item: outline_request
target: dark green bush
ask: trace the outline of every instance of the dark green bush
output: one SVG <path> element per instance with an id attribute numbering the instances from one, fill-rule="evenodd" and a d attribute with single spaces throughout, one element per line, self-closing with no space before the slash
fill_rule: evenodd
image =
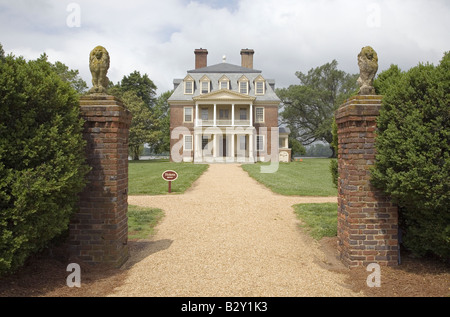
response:
<path id="1" fill-rule="evenodd" d="M 8 272 L 12 272 L 21 266 L 29 255 L 45 247 L 50 240 L 67 230 L 70 217 L 73 213 L 78 199 L 78 194 L 85 186 L 84 177 L 89 169 L 85 162 L 84 143 L 82 136 L 83 121 L 79 116 L 78 94 L 70 85 L 62 80 L 54 70 L 45 55 L 34 61 L 28 61 L 9 55 L 0 60 L 0 247 L 0 275 Z"/>
<path id="2" fill-rule="evenodd" d="M 447 52 L 438 66 L 420 64 L 403 74 L 391 67 L 390 71 L 395 77 L 395 81 L 385 78 L 386 82 L 378 85 L 383 91 L 384 97 L 378 121 L 378 134 L 376 142 L 377 154 L 375 167 L 372 173 L 372 183 L 387 192 L 400 207 L 400 222 L 405 231 L 403 239 L 406 247 L 418 255 L 432 253 L 444 258 L 450 258 L 450 61 L 450 54 Z"/>
<path id="3" fill-rule="evenodd" d="M 337 157 L 338 153 L 338 131 L 337 124 L 335 118 L 336 117 L 333 117 L 332 126 L 332 141 L 331 145 L 334 151 L 333 151 L 336 157 Z M 338 171 L 338 160 L 336 159 L 331 159 L 330 164 L 330 170 L 332 177 L 332 182 L 337 189 L 338 185 L 338 176 L 339 178 Z"/>

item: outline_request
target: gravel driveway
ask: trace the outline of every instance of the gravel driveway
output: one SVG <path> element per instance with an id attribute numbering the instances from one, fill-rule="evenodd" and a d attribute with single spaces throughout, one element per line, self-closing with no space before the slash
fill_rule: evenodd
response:
<path id="1" fill-rule="evenodd" d="M 351 291 L 345 283 L 343 274 L 326 269 L 320 264 L 326 261 L 326 256 L 319 248 L 319 244 L 299 228 L 299 221 L 294 214 L 292 204 L 303 203 L 337 202 L 335 197 L 292 197 L 275 194 L 251 178 L 238 165 L 214 164 L 204 173 L 187 192 L 181 195 L 141 196 L 129 196 L 128 201 L 132 205 L 162 208 L 166 215 L 156 229 L 156 233 L 151 240 L 141 241 L 124 268 L 129 272 L 123 284 L 113 290 L 111 296 L 168 296 L 206 297 L 265 296 L 270 297 L 287 296 L 357 296 L 361 295 Z"/>

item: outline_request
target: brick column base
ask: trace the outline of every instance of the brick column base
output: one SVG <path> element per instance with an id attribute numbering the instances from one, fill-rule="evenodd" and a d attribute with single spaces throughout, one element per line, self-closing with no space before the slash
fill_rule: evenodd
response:
<path id="1" fill-rule="evenodd" d="M 397 208 L 384 193 L 374 188 L 370 182 L 370 168 L 375 164 L 375 141 L 376 121 L 381 105 L 382 96 L 356 96 L 346 101 L 336 112 L 336 120 L 338 127 L 338 170 L 339 174 L 338 183 L 338 248 L 341 259 L 348 267 L 365 266 L 371 263 L 390 266 L 398 265 L 398 212 Z"/>
<path id="2" fill-rule="evenodd" d="M 81 261 L 92 264 L 105 264 L 117 267 L 121 266 L 128 258 L 128 230 L 127 213 L 128 205 L 127 201 L 128 179 L 128 137 L 131 115 L 119 100 L 112 96 L 97 94 L 80 97 L 81 116 L 86 120 L 84 131 L 84 137 L 87 142 L 86 150 L 88 163 L 92 168 L 87 177 L 88 183 L 85 189 L 80 195 L 80 203 L 79 212 L 72 218 L 69 229 L 69 248 L 71 255 Z"/>

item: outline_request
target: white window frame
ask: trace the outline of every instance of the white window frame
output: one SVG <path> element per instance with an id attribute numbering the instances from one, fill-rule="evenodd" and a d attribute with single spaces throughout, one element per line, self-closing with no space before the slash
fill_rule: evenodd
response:
<path id="1" fill-rule="evenodd" d="M 265 121 L 265 108 L 263 107 L 255 107 L 255 123 L 264 123 Z M 261 109 L 262 109 L 262 120 L 258 120 L 258 110 Z"/>
<path id="2" fill-rule="evenodd" d="M 193 136 L 189 134 L 188 135 L 184 135 L 183 146 L 183 151 L 192 151 L 193 149 Z M 190 143 L 191 147 L 189 148 L 185 145 L 187 144 L 186 139 L 189 138 L 190 138 Z"/>
<path id="3" fill-rule="evenodd" d="M 248 112 L 247 108 L 240 108 L 239 111 L 239 119 L 242 120 L 248 120 Z M 244 113 L 244 117 L 243 115 Z"/>
<path id="4" fill-rule="evenodd" d="M 260 80 L 255 82 L 255 94 L 258 95 L 264 95 L 265 93 L 265 84 L 263 80 Z M 262 87 L 258 87 L 258 84 L 262 85 Z"/>
<path id="5" fill-rule="evenodd" d="M 244 75 L 238 79 L 238 89 L 239 93 L 247 95 L 249 94 L 249 82 L 248 78 Z M 242 92 L 241 88 L 244 88 L 243 84 L 245 84 L 245 92 Z"/>
<path id="6" fill-rule="evenodd" d="M 220 90 L 221 89 L 225 89 L 229 90 L 229 80 L 221 80 L 219 83 Z M 226 84 L 226 87 L 222 87 L 223 84 Z"/>
<path id="7" fill-rule="evenodd" d="M 239 81 L 239 93 L 248 95 L 249 91 L 248 87 L 249 85 L 248 86 L 248 81 Z M 242 88 L 245 88 L 245 92 L 244 93 Z M 245 87 L 243 86 L 241 85 L 245 85 Z"/>
<path id="8" fill-rule="evenodd" d="M 194 108 L 192 107 L 184 107 L 183 112 L 183 122 L 186 123 L 192 123 L 194 120 Z M 189 121 L 186 120 L 186 111 L 187 109 L 191 109 L 191 120 Z"/>
<path id="9" fill-rule="evenodd" d="M 201 108 L 201 113 L 200 113 L 202 121 L 203 120 L 209 120 L 209 112 L 208 108 Z M 204 115 L 206 114 L 206 119 Z"/>
<path id="10" fill-rule="evenodd" d="M 192 95 L 194 92 L 194 81 L 192 80 L 188 80 L 184 81 L 184 94 L 187 94 Z M 187 84 L 191 84 L 191 86 L 190 93 L 188 90 Z"/>
<path id="11" fill-rule="evenodd" d="M 265 141 L 264 143 L 265 139 L 265 136 L 263 135 L 257 135 L 256 138 L 256 149 L 258 152 L 262 152 L 265 151 Z M 260 142 L 258 142 L 259 137 L 260 138 L 262 139 L 261 142 L 262 148 L 260 148 Z"/>
<path id="12" fill-rule="evenodd" d="M 205 74 L 199 81 L 199 86 L 200 84 L 199 90 L 200 88 L 200 94 L 205 94 L 210 93 L 211 89 L 211 81 Z M 207 88 L 205 93 L 204 91 L 204 84 Z"/>

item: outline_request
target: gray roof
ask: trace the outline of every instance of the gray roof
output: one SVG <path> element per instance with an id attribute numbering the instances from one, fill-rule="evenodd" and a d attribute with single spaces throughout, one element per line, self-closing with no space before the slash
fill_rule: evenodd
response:
<path id="1" fill-rule="evenodd" d="M 266 79 L 265 94 L 263 95 L 255 95 L 255 86 L 254 81 L 260 74 L 264 77 L 261 73 L 261 71 L 225 63 L 218 64 L 198 69 L 187 71 L 188 75 L 194 79 L 194 94 L 184 94 L 184 90 L 183 79 L 174 79 L 174 85 L 175 89 L 168 101 L 192 101 L 192 98 L 200 95 L 199 80 L 205 75 L 210 79 L 211 83 L 210 91 L 213 92 L 219 90 L 219 80 L 225 75 L 230 81 L 230 90 L 238 92 L 238 80 L 244 75 L 249 81 L 249 96 L 257 98 L 254 101 L 271 101 L 280 102 L 274 90 L 275 81 L 272 79 Z"/>
<path id="2" fill-rule="evenodd" d="M 289 134 L 291 132 L 289 128 L 287 127 L 279 127 L 279 133 L 287 133 Z"/>
<path id="3" fill-rule="evenodd" d="M 220 63 L 218 64 L 188 71 L 188 73 L 204 73 L 202 74 L 209 73 L 261 73 L 261 71 L 259 70 L 252 69 L 239 66 L 227 63 Z"/>

